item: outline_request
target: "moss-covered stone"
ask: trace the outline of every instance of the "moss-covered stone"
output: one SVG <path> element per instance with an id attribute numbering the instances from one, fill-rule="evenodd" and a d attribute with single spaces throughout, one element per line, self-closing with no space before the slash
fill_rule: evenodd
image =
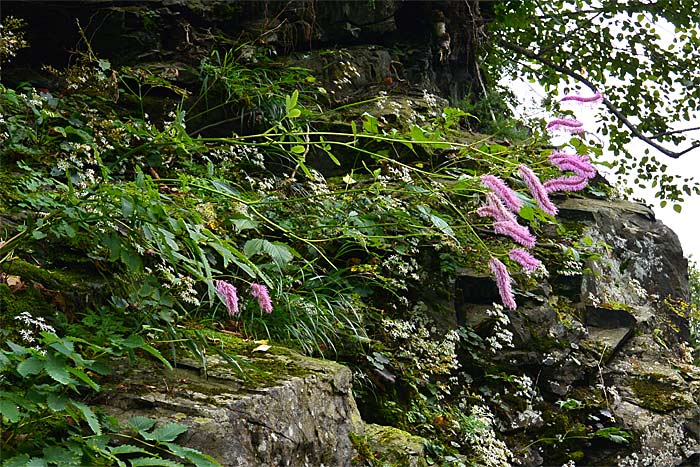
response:
<path id="1" fill-rule="evenodd" d="M 667 413 L 676 409 L 689 407 L 693 405 L 693 400 L 687 392 L 683 392 L 674 387 L 673 382 L 667 380 L 663 374 L 655 374 L 651 373 L 640 377 L 633 378 L 630 382 L 630 386 L 641 407 L 661 413 Z"/>

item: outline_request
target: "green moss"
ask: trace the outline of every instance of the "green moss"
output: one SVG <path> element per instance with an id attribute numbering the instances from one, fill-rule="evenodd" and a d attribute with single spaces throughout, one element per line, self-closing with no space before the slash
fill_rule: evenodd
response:
<path id="1" fill-rule="evenodd" d="M 33 316 L 40 316 L 46 318 L 50 318 L 55 315 L 56 309 L 39 290 L 33 287 L 27 287 L 22 290 L 13 290 L 5 284 L 0 284 L 0 327 L 5 331 L 11 333 L 17 329 L 14 317 L 26 312 Z"/>
<path id="2" fill-rule="evenodd" d="M 636 378 L 631 381 L 630 385 L 636 398 L 640 402 L 640 406 L 656 412 L 665 413 L 676 409 L 690 406 L 693 403 L 687 399 L 684 394 L 676 391 L 672 382 L 663 380 L 666 376 L 652 373 L 643 378 Z"/>
<path id="3" fill-rule="evenodd" d="M 205 334 L 213 344 L 217 346 L 219 351 L 238 361 L 243 372 L 238 372 L 241 376 L 241 384 L 244 389 L 248 389 L 272 386 L 281 381 L 293 377 L 304 377 L 310 373 L 310 369 L 305 366 L 303 362 L 312 360 L 289 349 L 273 344 L 267 351 L 253 352 L 260 344 L 256 342 L 242 339 L 230 334 L 210 330 L 206 330 Z M 207 370 L 208 374 L 214 376 L 219 373 L 234 374 L 238 371 L 237 365 L 224 361 L 210 366 Z"/>

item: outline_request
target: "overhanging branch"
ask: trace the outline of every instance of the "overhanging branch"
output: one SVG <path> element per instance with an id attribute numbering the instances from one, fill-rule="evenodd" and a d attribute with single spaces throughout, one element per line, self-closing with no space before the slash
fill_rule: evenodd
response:
<path id="1" fill-rule="evenodd" d="M 700 147 L 700 142 L 696 142 L 692 144 L 687 148 L 681 151 L 674 151 L 669 149 L 654 141 L 654 136 L 649 136 L 645 135 L 613 104 L 604 96 L 603 102 L 610 112 L 627 127 L 632 134 L 665 155 L 672 158 L 677 158 L 699 147 Z M 505 48 L 551 68 L 580 82 L 588 87 L 594 92 L 599 91 L 594 83 L 578 73 L 555 63 L 548 59 L 530 50 L 502 39 L 498 39 L 498 44 Z M 678 133 L 690 130 L 679 130 L 673 132 L 663 133 L 655 136 L 657 137 L 673 133 Z"/>

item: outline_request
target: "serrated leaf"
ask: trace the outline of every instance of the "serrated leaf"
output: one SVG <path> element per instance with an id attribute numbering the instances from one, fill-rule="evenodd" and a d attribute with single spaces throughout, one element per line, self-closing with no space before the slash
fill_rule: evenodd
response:
<path id="1" fill-rule="evenodd" d="M 177 423 L 169 423 L 157 428 L 149 433 L 142 433 L 143 437 L 149 440 L 154 440 L 160 442 L 169 442 L 173 441 L 181 434 L 185 432 L 190 428 L 186 425 Z"/>
<path id="2" fill-rule="evenodd" d="M 148 454 L 148 451 L 140 447 L 132 445 L 126 444 L 113 447 L 109 447 L 110 453 L 114 455 L 125 454 L 141 453 Z"/>
<path id="3" fill-rule="evenodd" d="M 24 466 L 27 467 L 48 467 L 48 463 L 43 459 L 34 457 L 29 460 L 29 462 Z"/>
<path id="4" fill-rule="evenodd" d="M 7 419 L 12 423 L 18 422 L 20 418 L 20 414 L 17 405 L 13 402 L 9 400 L 4 399 L 0 399 L 0 414 Z"/>
<path id="5" fill-rule="evenodd" d="M 267 240 L 258 238 L 249 240 L 245 243 L 243 251 L 246 256 L 251 257 L 260 254 L 265 254 L 269 255 L 273 262 L 280 268 L 284 267 L 294 258 L 290 248 L 285 244 L 278 242 L 272 243 Z"/>
<path id="6" fill-rule="evenodd" d="M 96 391 L 100 391 L 100 386 L 94 381 L 83 371 L 77 368 L 69 367 L 68 371 L 87 385 Z"/>
<path id="7" fill-rule="evenodd" d="M 60 446 L 47 446 L 42 450 L 45 460 L 50 463 L 54 463 L 60 466 L 64 466 L 79 465 L 79 459 L 74 453 Z"/>
<path id="8" fill-rule="evenodd" d="M 23 361 L 17 366 L 17 370 L 19 374 L 23 377 L 30 375 L 34 375 L 40 373 L 44 368 L 44 361 L 36 356 L 33 356 Z"/>
<path id="9" fill-rule="evenodd" d="M 58 412 L 64 410 L 68 401 L 67 396 L 53 393 L 49 393 L 47 397 L 47 404 L 49 408 L 53 411 Z"/>
<path id="10" fill-rule="evenodd" d="M 155 420 L 147 417 L 141 416 L 136 416 L 131 418 L 127 421 L 128 425 L 137 431 L 147 431 L 155 425 Z"/>
<path id="11" fill-rule="evenodd" d="M 94 412 L 85 404 L 81 402 L 72 400 L 71 402 L 81 413 L 93 432 L 97 435 L 102 435 L 102 430 L 100 424 Z"/>
<path id="12" fill-rule="evenodd" d="M 71 378 L 66 366 L 66 362 L 64 358 L 59 358 L 54 354 L 48 353 L 45 365 L 45 370 L 50 377 L 56 381 L 64 385 L 66 385 L 76 382 Z"/>
<path id="13" fill-rule="evenodd" d="M 12 458 L 5 461 L 2 465 L 4 467 L 25 467 L 29 461 L 29 456 L 25 454 L 21 454 L 23 455 L 16 456 Z"/>
<path id="14" fill-rule="evenodd" d="M 163 467 L 184 467 L 184 465 L 178 462 L 170 460 L 151 457 L 147 458 L 143 456 L 142 458 L 130 459 L 129 461 L 132 467 L 162 466 Z"/>

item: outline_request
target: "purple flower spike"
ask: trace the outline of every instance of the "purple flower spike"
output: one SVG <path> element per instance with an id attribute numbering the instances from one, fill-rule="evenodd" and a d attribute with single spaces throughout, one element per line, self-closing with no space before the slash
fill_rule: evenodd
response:
<path id="1" fill-rule="evenodd" d="M 522 208 L 523 203 L 517 196 L 515 192 L 509 187 L 506 184 L 503 180 L 498 177 L 491 175 L 483 175 L 481 178 L 482 185 L 492 190 L 512 212 L 517 212 Z"/>
<path id="2" fill-rule="evenodd" d="M 481 217 L 491 217 L 497 221 L 506 221 L 517 222 L 516 218 L 513 213 L 506 208 L 498 197 L 494 193 L 490 192 L 487 195 L 487 204 L 478 209 L 477 212 Z"/>
<path id="3" fill-rule="evenodd" d="M 252 296 L 257 299 L 261 311 L 268 313 L 272 313 L 273 309 L 271 301 L 267 287 L 265 285 L 254 283 L 252 283 L 250 289 Z"/>
<path id="4" fill-rule="evenodd" d="M 513 260 L 520 264 L 525 270 L 530 271 L 535 271 L 541 266 L 541 262 L 533 256 L 527 251 L 523 249 L 518 248 L 516 249 L 512 249 L 509 253 L 509 257 Z"/>
<path id="5" fill-rule="evenodd" d="M 544 212 L 554 216 L 558 213 L 558 209 L 551 201 L 548 196 L 547 192 L 537 176 L 530 168 L 523 164 L 518 167 L 518 172 L 526 183 L 533 197 L 539 206 Z"/>
<path id="6" fill-rule="evenodd" d="M 566 191 L 570 192 L 583 190 L 588 184 L 588 178 L 580 176 L 574 176 L 570 177 L 562 177 L 550 180 L 544 183 L 544 187 L 547 192 L 548 193 Z"/>
<path id="7" fill-rule="evenodd" d="M 593 96 L 586 97 L 578 95 L 568 95 L 562 98 L 560 102 L 572 101 L 574 102 L 586 104 L 597 104 L 603 102 L 603 96 L 600 92 L 596 92 Z"/>
<path id="8" fill-rule="evenodd" d="M 509 236 L 516 242 L 523 246 L 531 248 L 535 246 L 536 239 L 529 231 L 527 228 L 517 223 L 509 221 L 494 222 L 494 230 L 497 234 Z"/>
<path id="9" fill-rule="evenodd" d="M 236 287 L 226 281 L 220 280 L 215 280 L 215 286 L 217 291 L 220 295 L 226 306 L 229 314 L 232 317 L 238 313 L 239 309 L 237 293 Z"/>
<path id="10" fill-rule="evenodd" d="M 505 265 L 499 259 L 492 258 L 489 262 L 489 267 L 495 277 L 497 286 L 504 306 L 514 311 L 517 307 L 511 285 L 512 279 L 509 274 Z"/>
<path id="11" fill-rule="evenodd" d="M 547 124 L 546 129 L 551 132 L 561 131 L 565 131 L 571 133 L 583 133 L 586 131 L 581 127 L 583 127 L 583 123 L 575 119 L 569 118 L 559 118 L 551 121 Z"/>
<path id="12" fill-rule="evenodd" d="M 571 171 L 582 177 L 591 178 L 595 177 L 597 171 L 590 163 L 588 157 L 575 154 L 570 154 L 559 151 L 554 151 L 549 157 L 550 162 L 561 170 L 564 171 Z"/>

